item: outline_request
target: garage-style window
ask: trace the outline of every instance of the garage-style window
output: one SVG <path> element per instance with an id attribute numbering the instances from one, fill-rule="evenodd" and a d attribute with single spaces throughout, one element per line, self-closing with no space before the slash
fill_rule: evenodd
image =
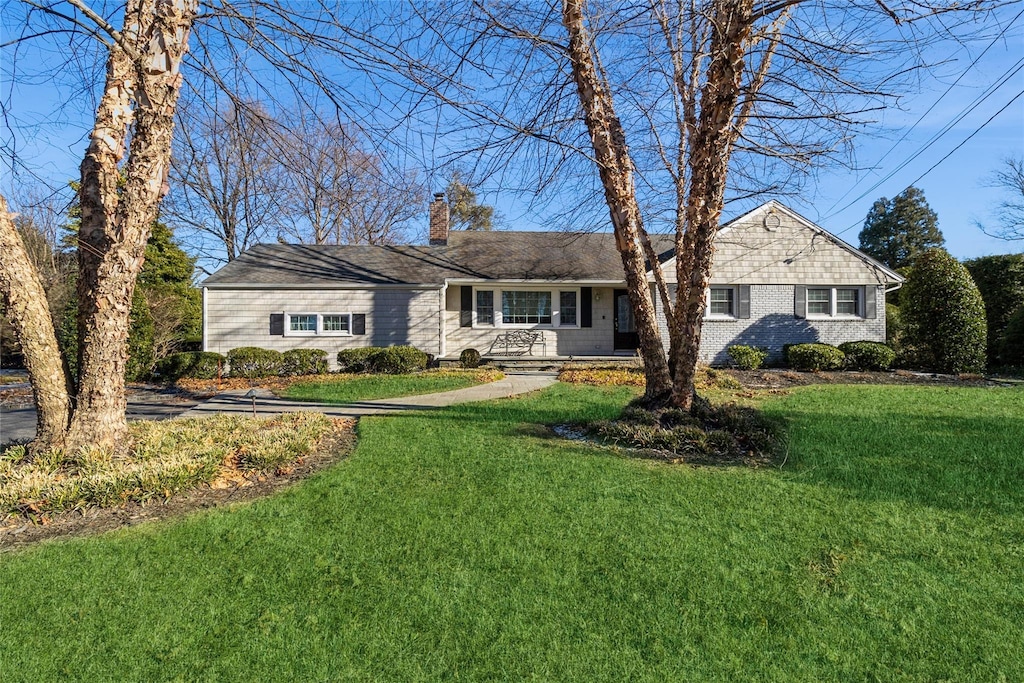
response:
<path id="1" fill-rule="evenodd" d="M 317 326 L 317 316 L 314 314 L 289 314 L 289 324 L 288 329 L 291 333 L 298 334 L 316 334 Z"/>
<path id="2" fill-rule="evenodd" d="M 352 313 L 285 313 L 285 336 L 346 336 L 352 334 Z"/>

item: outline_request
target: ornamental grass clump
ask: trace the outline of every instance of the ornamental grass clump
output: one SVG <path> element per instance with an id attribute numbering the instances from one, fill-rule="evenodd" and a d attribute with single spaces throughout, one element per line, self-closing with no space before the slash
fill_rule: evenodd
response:
<path id="1" fill-rule="evenodd" d="M 113 453 L 100 449 L 85 449 L 72 453 L 53 451 L 29 458 L 25 446 L 12 447 L 0 454 L 0 515 L 56 513 L 85 508 L 118 506 L 130 502 L 142 503 L 210 483 L 227 471 L 256 474 L 272 472 L 314 450 L 322 439 L 338 426 L 320 413 L 295 413 L 267 419 L 227 416 L 182 420 L 133 422 L 130 426 L 131 444 L 125 453 Z"/>
<path id="2" fill-rule="evenodd" d="M 770 461 L 779 449 L 781 433 L 778 425 L 765 417 L 756 409 L 731 403 L 713 405 L 701 399 L 693 412 L 672 408 L 649 409 L 637 400 L 624 408 L 618 420 L 595 422 L 589 428 L 590 434 L 600 440 L 613 445 L 646 451 L 655 458 L 676 462 L 690 462 L 698 464 L 762 464 Z"/>

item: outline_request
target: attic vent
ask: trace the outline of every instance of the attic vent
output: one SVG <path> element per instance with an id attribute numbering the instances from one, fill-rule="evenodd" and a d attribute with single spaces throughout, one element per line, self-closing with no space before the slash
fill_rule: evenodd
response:
<path id="1" fill-rule="evenodd" d="M 780 226 L 781 220 L 777 214 L 773 211 L 767 214 L 764 219 L 764 226 L 767 231 L 776 231 Z"/>

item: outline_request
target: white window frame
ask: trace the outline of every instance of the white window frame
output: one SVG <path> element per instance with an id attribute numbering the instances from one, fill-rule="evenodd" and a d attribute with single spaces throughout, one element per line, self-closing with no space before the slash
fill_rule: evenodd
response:
<path id="1" fill-rule="evenodd" d="M 706 292 L 705 319 L 718 320 L 732 320 L 737 319 L 739 300 L 739 295 L 738 286 L 734 286 L 712 285 L 707 288 Z M 714 289 L 728 290 L 732 291 L 731 314 L 716 314 L 711 312 L 711 291 Z"/>
<path id="2" fill-rule="evenodd" d="M 323 313 L 301 312 L 284 312 L 284 336 L 293 337 L 331 336 L 340 337 L 352 336 L 352 312 L 331 312 Z M 339 316 L 348 318 L 348 331 L 328 331 L 324 329 L 323 320 L 325 316 Z M 315 330 L 303 331 L 297 331 L 291 330 L 291 318 L 300 316 L 314 316 L 316 321 Z"/>
<path id="3" fill-rule="evenodd" d="M 865 300 L 866 292 L 864 286 L 825 285 L 814 285 L 805 287 L 804 308 L 806 318 L 812 320 L 859 320 L 865 318 Z M 810 300 L 808 292 L 816 289 L 829 290 L 829 313 L 810 313 L 809 308 Z M 838 290 L 854 290 L 857 294 L 857 312 L 853 314 L 838 314 Z"/>
<path id="4" fill-rule="evenodd" d="M 519 285 L 514 284 L 501 284 L 473 286 L 473 295 L 472 328 L 477 329 L 556 329 L 568 330 L 581 328 L 582 306 L 581 287 L 568 287 L 555 285 L 549 286 Z M 502 304 L 502 294 L 506 291 L 532 291 L 547 292 L 551 295 L 552 317 L 552 323 L 537 324 L 529 323 L 519 324 L 505 323 L 503 319 Z M 493 292 L 493 324 L 479 323 L 477 312 L 477 290 Z M 562 325 L 560 309 L 561 305 L 560 296 L 561 292 L 575 292 L 576 298 L 576 323 L 572 325 Z"/>

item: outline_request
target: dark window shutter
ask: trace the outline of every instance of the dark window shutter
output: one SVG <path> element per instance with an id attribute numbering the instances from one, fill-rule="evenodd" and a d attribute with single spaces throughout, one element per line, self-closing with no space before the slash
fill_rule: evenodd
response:
<path id="1" fill-rule="evenodd" d="M 737 315 L 736 317 L 742 319 L 750 319 L 750 285 L 742 285 L 738 287 L 739 297 Z"/>
<path id="2" fill-rule="evenodd" d="M 461 286 L 461 293 L 460 320 L 460 327 L 472 327 L 473 301 L 473 289 L 469 286 Z"/>
<path id="3" fill-rule="evenodd" d="M 269 334 L 273 336 L 284 336 L 284 321 L 285 315 L 282 313 L 270 313 Z"/>
<path id="4" fill-rule="evenodd" d="M 877 308 L 876 303 L 877 291 L 877 287 L 865 287 L 865 303 L 864 314 L 866 319 L 875 319 L 877 316 Z"/>
<path id="5" fill-rule="evenodd" d="M 581 327 L 586 328 L 592 327 L 592 287 L 582 287 L 580 291 L 580 323 Z"/>
<path id="6" fill-rule="evenodd" d="M 366 314 L 352 314 L 351 325 L 353 335 L 366 335 Z"/>
<path id="7" fill-rule="evenodd" d="M 795 287 L 794 317 L 798 318 L 806 318 L 806 286 L 798 286 Z"/>

